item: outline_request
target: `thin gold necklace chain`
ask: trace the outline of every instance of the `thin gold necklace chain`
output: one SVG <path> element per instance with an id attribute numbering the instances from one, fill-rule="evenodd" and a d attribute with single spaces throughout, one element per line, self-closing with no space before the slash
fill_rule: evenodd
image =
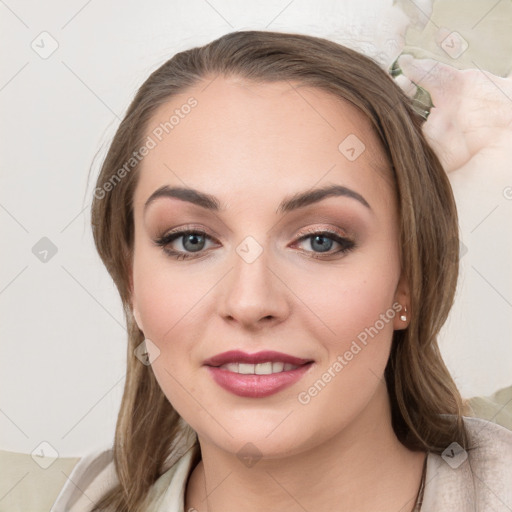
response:
<path id="1" fill-rule="evenodd" d="M 424 460 L 421 479 L 420 484 L 416 498 L 415 503 L 411 512 L 420 512 L 422 507 L 426 477 L 426 473 L 428 456 L 428 452 L 427 452 Z"/>

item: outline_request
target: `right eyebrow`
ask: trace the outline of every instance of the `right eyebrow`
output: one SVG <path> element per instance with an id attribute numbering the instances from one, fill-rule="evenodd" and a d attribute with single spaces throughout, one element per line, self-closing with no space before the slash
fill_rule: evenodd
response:
<path id="1" fill-rule="evenodd" d="M 218 199 L 213 196 L 191 188 L 175 187 L 170 187 L 166 185 L 154 191 L 145 203 L 144 208 L 145 212 L 149 205 L 157 199 L 165 197 L 170 198 L 175 198 L 192 203 L 201 207 L 214 211 L 220 211 L 220 205 Z"/>

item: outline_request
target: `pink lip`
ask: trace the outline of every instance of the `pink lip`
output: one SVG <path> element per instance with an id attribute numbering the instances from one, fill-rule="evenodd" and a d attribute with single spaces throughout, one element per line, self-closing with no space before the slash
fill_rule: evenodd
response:
<path id="1" fill-rule="evenodd" d="M 238 396 L 254 398 L 263 398 L 276 393 L 300 380 L 312 365 L 314 361 L 295 357 L 274 351 L 264 351 L 253 354 L 248 354 L 237 350 L 219 354 L 203 362 L 215 382 L 224 389 Z M 218 367 L 224 364 L 237 362 L 255 364 L 268 361 L 289 363 L 299 367 L 293 370 L 267 375 L 252 375 L 240 374 Z"/>
<path id="2" fill-rule="evenodd" d="M 313 363 L 312 362 L 303 365 L 293 370 L 285 371 L 279 373 L 267 375 L 248 375 L 240 374 L 216 367 L 206 366 L 215 382 L 224 389 L 234 394 L 242 397 L 261 398 L 269 396 L 278 392 L 287 387 L 292 385 L 302 378 L 305 373 L 309 370 Z"/>
<path id="3" fill-rule="evenodd" d="M 304 359 L 273 351 L 261 351 L 253 354 L 249 354 L 239 350 L 232 350 L 218 354 L 204 361 L 203 365 L 215 367 L 223 365 L 223 364 L 240 362 L 243 363 L 255 364 L 265 362 L 282 362 L 300 366 L 313 361 L 312 360 Z"/>

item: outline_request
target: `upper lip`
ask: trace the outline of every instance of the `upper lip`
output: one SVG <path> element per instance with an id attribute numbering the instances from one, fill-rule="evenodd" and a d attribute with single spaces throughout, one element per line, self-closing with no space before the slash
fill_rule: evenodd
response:
<path id="1" fill-rule="evenodd" d="M 229 363 L 243 363 L 254 364 L 266 362 L 280 362 L 289 363 L 298 366 L 311 362 L 311 359 L 305 359 L 274 351 L 262 351 L 251 354 L 238 350 L 232 350 L 218 354 L 204 361 L 203 365 L 210 366 L 220 366 Z"/>

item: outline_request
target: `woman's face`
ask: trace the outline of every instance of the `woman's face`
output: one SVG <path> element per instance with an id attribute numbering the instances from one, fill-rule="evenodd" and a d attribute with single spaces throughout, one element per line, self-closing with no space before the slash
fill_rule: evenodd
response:
<path id="1" fill-rule="evenodd" d="M 258 85 L 241 79 L 220 77 L 194 87 L 161 106 L 147 128 L 147 152 L 140 165 L 140 176 L 134 196 L 135 239 L 132 282 L 134 315 L 147 340 L 153 371 L 168 400 L 204 441 L 235 454 L 249 441 L 268 457 L 300 452 L 383 415 L 387 402 L 383 374 L 389 354 L 393 330 L 406 327 L 399 318 L 398 303 L 405 304 L 407 290 L 401 279 L 396 201 L 382 150 L 365 117 L 356 108 L 317 89 L 277 82 Z M 242 351 L 246 356 L 232 354 L 218 360 L 213 357 L 231 351 Z M 259 354 L 267 350 L 281 354 Z M 331 193 L 316 192 L 332 188 Z"/>

